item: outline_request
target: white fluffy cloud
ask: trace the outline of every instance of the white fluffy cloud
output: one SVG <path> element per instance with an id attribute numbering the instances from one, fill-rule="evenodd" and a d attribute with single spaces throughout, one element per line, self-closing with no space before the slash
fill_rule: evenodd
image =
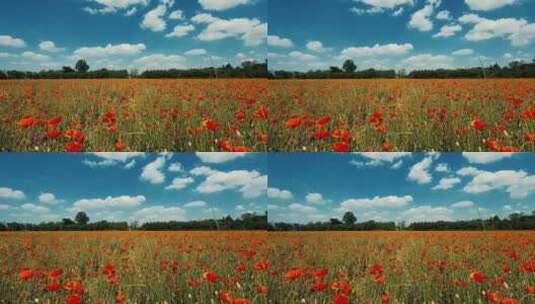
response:
<path id="1" fill-rule="evenodd" d="M 376 44 L 371 47 L 366 46 L 360 47 L 350 47 L 345 49 L 341 52 L 340 56 L 346 58 L 372 57 L 391 56 L 402 55 L 407 53 L 413 50 L 413 45 L 409 43 L 399 44 L 392 43 L 383 45 Z"/>
<path id="2" fill-rule="evenodd" d="M 159 156 L 157 159 L 146 165 L 143 168 L 140 178 L 142 181 L 146 181 L 153 184 L 162 184 L 165 180 L 165 175 L 163 172 L 163 168 L 166 162 L 166 156 Z"/>
<path id="3" fill-rule="evenodd" d="M 290 191 L 276 188 L 270 187 L 267 190 L 267 194 L 268 198 L 274 199 L 287 200 L 293 199 L 293 195 Z"/>
<path id="4" fill-rule="evenodd" d="M 366 4 L 370 6 L 383 8 L 388 9 L 393 9 L 399 6 L 410 5 L 414 5 L 414 0 L 352 0 L 355 2 L 360 2 Z"/>
<path id="5" fill-rule="evenodd" d="M 466 48 L 464 49 L 460 49 L 453 52 L 452 51 L 452 55 L 457 56 L 466 56 L 475 54 L 473 49 Z"/>
<path id="6" fill-rule="evenodd" d="M 190 177 L 178 177 L 174 178 L 170 185 L 169 185 L 164 189 L 171 190 L 178 190 L 186 188 L 186 187 L 194 182 L 194 179 Z"/>
<path id="7" fill-rule="evenodd" d="M 470 167 L 466 167 L 456 172 L 461 176 L 469 176 L 473 179 L 462 189 L 468 193 L 481 193 L 496 190 L 503 190 L 507 192 L 511 198 L 516 199 L 526 198 L 531 193 L 535 192 L 535 175 L 529 175 L 524 171 L 504 170 L 493 172 L 485 171 Z"/>
<path id="8" fill-rule="evenodd" d="M 202 13 L 196 15 L 191 19 L 194 23 L 205 24 L 206 26 L 197 37 L 200 41 L 214 41 L 234 37 L 242 40 L 245 46 L 257 46 L 265 43 L 267 39 L 267 23 L 264 23 L 257 19 L 242 18 L 224 19 L 212 16 L 211 14 Z"/>
<path id="9" fill-rule="evenodd" d="M 436 16 L 437 19 L 442 20 L 449 20 L 451 19 L 450 12 L 447 10 L 443 10 L 439 12 L 438 12 Z"/>
<path id="10" fill-rule="evenodd" d="M 26 45 L 24 40 L 7 35 L 0 35 L 0 46 L 15 47 L 23 47 Z"/>
<path id="11" fill-rule="evenodd" d="M 445 173 L 445 172 L 449 172 L 450 170 L 450 169 L 448 165 L 449 164 L 443 163 L 441 163 L 436 166 L 435 171 Z"/>
<path id="12" fill-rule="evenodd" d="M 504 6 L 513 4 L 519 0 L 465 0 L 466 3 L 470 9 L 475 10 L 484 11 L 488 11 L 496 9 Z"/>
<path id="13" fill-rule="evenodd" d="M 38 197 L 38 198 L 41 203 L 50 204 L 54 204 L 58 202 L 58 201 L 54 194 L 52 193 L 41 193 Z"/>
<path id="14" fill-rule="evenodd" d="M 326 202 L 326 201 L 320 193 L 308 193 L 305 197 L 305 198 L 308 203 L 317 204 L 322 204 Z"/>
<path id="15" fill-rule="evenodd" d="M 115 197 L 109 196 L 103 199 L 101 198 L 81 199 L 74 202 L 73 205 L 73 210 L 93 210 L 98 209 L 121 208 L 127 208 L 134 207 L 138 206 L 146 201 L 146 199 L 143 195 L 131 196 L 125 195 Z"/>
<path id="16" fill-rule="evenodd" d="M 134 64 L 144 70 L 149 70 L 166 69 L 173 68 L 180 69 L 186 67 L 184 62 L 186 61 L 185 57 L 178 55 L 154 54 L 145 56 L 138 58 L 133 61 Z"/>
<path id="17" fill-rule="evenodd" d="M 476 14 L 467 14 L 459 17 L 459 22 L 466 24 L 472 24 L 473 28 L 466 33 L 465 38 L 470 41 L 480 41 L 495 38 L 502 38 L 510 40 L 512 45 L 518 47 L 528 45 L 535 37 L 535 23 L 529 23 L 526 19 L 502 18 L 495 20 L 484 18 Z"/>
<path id="18" fill-rule="evenodd" d="M 299 61 L 315 61 L 319 58 L 318 57 L 314 55 L 308 54 L 298 51 L 293 51 L 288 54 L 289 56 L 290 57 Z"/>
<path id="19" fill-rule="evenodd" d="M 26 51 L 21 54 L 24 58 L 35 61 L 46 61 L 50 59 L 50 57 L 49 56 L 36 53 L 30 51 Z"/>
<path id="20" fill-rule="evenodd" d="M 381 196 L 376 196 L 372 198 L 349 199 L 344 201 L 340 205 L 342 209 L 349 210 L 353 210 L 363 208 L 396 208 L 405 206 L 413 202 L 413 197 L 409 195 L 404 196 L 400 196 L 390 195 L 392 196 L 379 197 Z"/>
<path id="21" fill-rule="evenodd" d="M 240 5 L 250 4 L 252 0 L 199 0 L 199 4 L 201 5 L 203 9 L 208 10 L 222 11 L 225 10 L 233 8 Z"/>
<path id="22" fill-rule="evenodd" d="M 189 24 L 185 24 L 183 25 L 179 25 L 175 26 L 173 31 L 165 36 L 169 38 L 172 37 L 176 37 L 178 38 L 183 37 L 189 34 L 191 31 L 195 30 L 195 27 L 193 25 Z"/>
<path id="23" fill-rule="evenodd" d="M 39 44 L 39 48 L 44 51 L 51 52 L 53 52 L 51 53 L 63 51 L 66 49 L 57 47 L 53 41 L 44 41 Z"/>
<path id="24" fill-rule="evenodd" d="M 445 55 L 421 54 L 415 55 L 402 60 L 401 64 L 406 67 L 412 69 L 423 69 L 444 68 L 450 68 L 453 66 L 454 62 L 453 58 L 449 56 Z"/>
<path id="25" fill-rule="evenodd" d="M 321 53 L 328 51 L 328 48 L 325 48 L 321 41 L 309 41 L 306 45 L 307 49 L 308 49 L 311 51 Z"/>
<path id="26" fill-rule="evenodd" d="M 107 167 L 116 165 L 120 163 L 125 163 L 131 160 L 128 164 L 124 165 L 126 169 L 129 169 L 135 165 L 135 160 L 132 159 L 138 157 L 142 157 L 146 154 L 142 152 L 96 152 L 89 154 L 95 156 L 100 160 L 96 161 L 86 159 L 81 162 L 88 166 L 93 168 L 100 167 Z"/>
<path id="27" fill-rule="evenodd" d="M 452 24 L 450 25 L 445 25 L 441 27 L 440 32 L 432 36 L 435 38 L 444 37 L 449 37 L 453 36 L 458 32 L 462 30 L 462 26 L 461 26 L 457 24 Z"/>
<path id="28" fill-rule="evenodd" d="M 417 29 L 418 31 L 425 32 L 431 31 L 433 28 L 433 23 L 430 18 L 433 14 L 434 10 L 440 5 L 441 0 L 427 0 L 426 5 L 421 9 L 417 11 L 412 15 L 408 25 L 410 29 L 411 28 Z"/>
<path id="29" fill-rule="evenodd" d="M 109 56 L 115 56 L 136 55 L 140 53 L 146 49 L 145 45 L 141 43 L 137 44 L 132 44 L 124 43 L 116 45 L 109 44 L 104 47 L 81 47 L 74 51 L 74 56 L 80 58 L 97 58 Z"/>
<path id="30" fill-rule="evenodd" d="M 84 7 L 83 10 L 91 14 L 105 14 L 114 13 L 120 10 L 125 10 L 132 8 L 129 10 L 130 14 L 127 11 L 126 15 L 130 15 L 134 14 L 130 11 L 136 8 L 131 6 L 137 5 L 146 6 L 150 0 L 87 0 L 87 1 L 93 2 L 101 6 L 98 8 Z"/>
<path id="31" fill-rule="evenodd" d="M 401 213 L 402 217 L 409 223 L 416 222 L 428 222 L 444 220 L 451 220 L 453 211 L 446 207 L 435 207 L 427 205 L 417 207 L 411 208 L 402 212 Z"/>
<path id="32" fill-rule="evenodd" d="M 286 38 L 283 38 L 276 35 L 269 35 L 267 39 L 267 42 L 269 46 L 273 46 L 277 47 L 288 48 L 293 47 L 293 43 L 290 39 Z"/>
<path id="33" fill-rule="evenodd" d="M 166 22 L 164 18 L 167 13 L 168 9 L 174 4 L 174 0 L 160 0 L 160 4 L 155 8 L 151 10 L 145 14 L 142 21 L 140 25 L 142 29 L 148 29 L 155 32 L 160 32 L 166 30 Z"/>
<path id="34" fill-rule="evenodd" d="M 172 20 L 180 20 L 184 18 L 183 13 L 180 9 L 177 9 L 169 14 L 168 18 Z"/>
<path id="35" fill-rule="evenodd" d="M 207 163 L 223 163 L 234 160 L 238 158 L 244 157 L 249 153 L 235 152 L 237 153 L 225 152 L 196 152 L 196 155 L 202 162 Z"/>
<path id="36" fill-rule="evenodd" d="M 433 161 L 433 157 L 431 156 L 427 156 L 421 161 L 412 166 L 409 172 L 408 177 L 409 180 L 417 182 L 419 184 L 426 184 L 431 182 L 432 180 L 432 176 L 429 171 L 431 165 Z"/>
<path id="37" fill-rule="evenodd" d="M 196 190 L 201 193 L 214 193 L 229 190 L 238 190 L 246 198 L 256 198 L 266 194 L 267 190 L 267 176 L 262 174 L 255 170 L 250 171 L 246 170 L 236 170 L 225 172 L 211 169 L 207 167 L 197 167 L 190 171 L 191 174 L 196 175 L 204 175 L 206 179 L 197 186 Z"/>
<path id="38" fill-rule="evenodd" d="M 204 49 L 200 48 L 196 49 L 192 49 L 185 52 L 184 55 L 189 56 L 193 56 L 206 55 L 207 53 L 208 52 Z"/>
<path id="39" fill-rule="evenodd" d="M 440 183 L 432 188 L 434 190 L 445 190 L 453 188 L 455 185 L 460 183 L 461 182 L 460 178 L 456 177 L 445 177 L 447 178 L 443 178 L 438 182 Z"/>
<path id="40" fill-rule="evenodd" d="M 464 158 L 468 160 L 468 162 L 472 163 L 481 164 L 485 164 L 499 161 L 513 156 L 513 153 L 503 153 L 483 152 L 463 152 L 462 154 Z"/>
<path id="41" fill-rule="evenodd" d="M 50 212 L 50 209 L 46 207 L 42 206 L 38 206 L 30 203 L 26 203 L 26 204 L 21 205 L 21 209 L 35 213 L 45 213 Z"/>
<path id="42" fill-rule="evenodd" d="M 169 165 L 168 170 L 170 172 L 181 172 L 183 171 L 183 167 L 181 163 L 180 162 L 176 162 Z"/>
<path id="43" fill-rule="evenodd" d="M 184 208 L 198 208 L 207 206 L 207 203 L 205 201 L 201 201 L 200 200 L 196 201 L 192 201 L 183 205 Z"/>
<path id="44" fill-rule="evenodd" d="M 467 200 L 465 201 L 460 201 L 452 204 L 451 207 L 454 208 L 467 208 L 472 207 L 474 206 L 474 202 Z"/>
<path id="45" fill-rule="evenodd" d="M 23 192 L 19 190 L 15 190 L 11 188 L 5 187 L 0 187 L 0 198 L 13 199 L 23 199 L 26 197 L 24 193 L 25 192 Z"/>
<path id="46" fill-rule="evenodd" d="M 185 212 L 182 208 L 178 207 L 167 207 L 159 205 L 141 209 L 133 213 L 133 219 L 140 221 L 142 223 L 151 222 L 174 221 L 182 221 L 186 219 Z"/>
<path id="47" fill-rule="evenodd" d="M 294 203 L 288 206 L 289 211 L 290 210 L 299 213 L 315 213 L 318 211 L 317 208 L 297 203 Z"/>

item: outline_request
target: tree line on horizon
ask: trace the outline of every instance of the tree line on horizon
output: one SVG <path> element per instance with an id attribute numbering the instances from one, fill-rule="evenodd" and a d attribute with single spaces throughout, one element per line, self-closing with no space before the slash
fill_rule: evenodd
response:
<path id="1" fill-rule="evenodd" d="M 535 230 L 535 210 L 532 214 L 516 213 L 512 213 L 506 218 L 502 218 L 495 216 L 485 219 L 460 220 L 456 221 L 442 221 L 414 222 L 408 225 L 404 221 L 396 223 L 392 221 L 388 222 L 378 222 L 373 220 L 357 223 L 357 217 L 351 212 L 346 212 L 342 219 L 332 218 L 327 222 L 312 222 L 303 224 L 297 223 L 276 222 L 268 224 L 268 230 L 273 231 L 372 231 L 376 230 L 385 231 L 397 231 L 401 230 L 414 231 L 459 231 L 504 230 Z"/>
<path id="2" fill-rule="evenodd" d="M 267 214 L 261 215 L 254 213 L 244 213 L 238 218 L 234 219 L 230 216 L 223 217 L 220 219 L 206 219 L 186 221 L 174 221 L 148 222 L 140 224 L 136 221 L 129 223 L 125 221 L 117 222 L 110 222 L 106 220 L 91 222 L 89 216 L 84 212 L 78 212 L 74 219 L 64 218 L 60 221 L 56 222 L 44 222 L 37 224 L 12 222 L 0 223 L 0 231 L 125 231 L 129 230 L 152 231 L 166 231 L 197 230 L 201 231 L 206 230 L 267 230 Z"/>
<path id="3" fill-rule="evenodd" d="M 408 73 L 404 68 L 398 71 L 393 69 L 385 70 L 369 69 L 359 70 L 354 61 L 348 59 L 343 63 L 342 67 L 332 66 L 327 70 L 312 70 L 305 72 L 290 71 L 282 70 L 270 71 L 268 76 L 272 79 L 360 79 L 383 78 L 389 79 L 398 78 L 406 78 L 421 79 L 436 78 L 440 79 L 447 78 L 528 78 L 535 77 L 535 58 L 532 62 L 514 61 L 505 66 L 501 66 L 497 64 L 486 67 L 479 67 L 448 69 L 430 69 L 414 70 Z"/>
<path id="4" fill-rule="evenodd" d="M 5 79 L 105 79 L 109 78 L 120 79 L 132 78 L 151 79 L 174 78 L 267 78 L 267 62 L 245 61 L 238 66 L 234 66 L 227 64 L 220 67 L 212 67 L 181 69 L 177 69 L 147 70 L 140 73 L 135 68 L 129 71 L 125 69 L 117 70 L 111 70 L 104 68 L 95 70 L 91 70 L 89 65 L 85 60 L 81 59 L 76 62 L 75 67 L 65 66 L 60 70 L 44 70 L 37 72 L 13 70 L 0 70 L 0 80 Z"/>
<path id="5" fill-rule="evenodd" d="M 119 231 L 135 230 L 146 231 L 174 231 L 245 230 L 292 231 L 398 231 L 402 230 L 411 231 L 469 231 L 522 230 L 535 230 L 535 210 L 532 214 L 514 213 L 505 218 L 494 216 L 487 219 L 478 219 L 451 221 L 414 222 L 408 225 L 403 221 L 397 223 L 392 221 L 388 222 L 369 221 L 359 222 L 353 212 L 346 212 L 342 219 L 332 218 L 327 222 L 311 222 L 306 224 L 281 222 L 269 223 L 267 213 L 260 215 L 253 213 L 244 213 L 238 218 L 234 219 L 230 216 L 226 216 L 219 219 L 208 219 L 185 221 L 148 222 L 141 224 L 137 222 L 114 222 L 104 221 L 90 222 L 89 216 L 84 212 L 79 212 L 74 219 L 66 218 L 59 222 L 44 222 L 36 224 L 12 222 L 0 223 L 0 231 L 104 231 L 108 230 Z"/>

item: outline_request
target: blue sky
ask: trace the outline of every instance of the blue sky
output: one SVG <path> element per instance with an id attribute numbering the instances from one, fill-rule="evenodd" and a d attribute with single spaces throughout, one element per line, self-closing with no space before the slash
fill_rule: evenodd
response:
<path id="1" fill-rule="evenodd" d="M 267 0 L 38 0 L 7 0 L 2 2 L 0 13 L 0 69 L 12 69 L 37 70 L 72 65 L 79 58 L 85 58 L 92 68 L 136 68 L 140 70 L 155 68 L 176 68 L 218 65 L 229 62 L 235 65 L 249 59 L 265 60 L 267 27 Z"/>
<path id="2" fill-rule="evenodd" d="M 315 0 L 269 0 L 269 22 L 268 55 L 271 70 L 281 69 L 304 70 L 323 68 L 333 65 L 340 66 L 345 59 L 353 59 L 359 68 L 419 69 L 424 68 L 479 66 L 481 60 L 485 65 L 497 62 L 502 65 L 515 60 L 532 60 L 535 54 L 535 1 L 524 0 Z"/>
<path id="3" fill-rule="evenodd" d="M 270 153 L 268 157 L 269 169 L 268 195 L 269 199 L 268 209 L 270 222 L 284 221 L 293 222 L 325 221 L 332 217 L 341 218 L 344 212 L 352 210 L 360 221 L 373 220 L 383 221 L 408 222 L 427 220 L 451 220 L 487 217 L 496 214 L 502 217 L 515 212 L 530 213 L 535 210 L 535 155 L 527 153 L 444 153 L 440 154 L 410 153 L 349 153 L 345 154 L 329 153 Z"/>
<path id="4" fill-rule="evenodd" d="M 0 221 L 36 222 L 57 220 L 66 217 L 72 218 L 79 211 L 85 211 L 92 220 L 135 221 L 144 222 L 158 220 L 185 220 L 218 217 L 229 215 L 235 217 L 247 212 L 263 213 L 266 209 L 267 166 L 265 153 L 179 153 L 175 154 L 139 153 L 104 153 L 84 154 L 52 153 L 1 153 L 0 161 Z"/>

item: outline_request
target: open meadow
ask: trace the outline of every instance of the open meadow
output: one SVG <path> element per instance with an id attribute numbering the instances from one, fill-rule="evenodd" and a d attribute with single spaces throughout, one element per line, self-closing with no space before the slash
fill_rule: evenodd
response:
<path id="1" fill-rule="evenodd" d="M 297 232 L 293 233 L 271 233 L 268 246 L 270 253 L 270 270 L 274 275 L 269 286 L 271 303 L 334 303 L 338 304 L 353 303 L 491 303 L 510 304 L 519 303 L 535 303 L 535 235 L 531 232 Z"/>
<path id="2" fill-rule="evenodd" d="M 267 303 L 268 262 L 265 249 L 266 241 L 266 232 L 33 232 L 29 233 L 0 233 L 0 258 L 0 303 L 65 303 L 69 304 L 92 303 L 220 303 L 234 304 Z"/>
<path id="3" fill-rule="evenodd" d="M 269 81 L 270 116 L 275 120 L 270 129 L 270 150 L 281 151 L 466 151 L 535 151 L 535 80 L 528 79 L 470 80 L 461 79 L 439 80 L 279 80 Z"/>
<path id="4" fill-rule="evenodd" d="M 268 114 L 266 103 L 267 80 L 230 79 L 220 80 L 8 80 L 0 82 L 0 151 L 67 151 L 71 152 L 88 151 L 221 151 L 235 152 L 267 150 Z"/>

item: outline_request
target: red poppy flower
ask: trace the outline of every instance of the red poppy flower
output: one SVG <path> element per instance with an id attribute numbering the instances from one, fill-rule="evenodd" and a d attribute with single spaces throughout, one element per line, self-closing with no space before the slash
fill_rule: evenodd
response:
<path id="1" fill-rule="evenodd" d="M 33 278 L 34 274 L 33 270 L 26 268 L 19 273 L 19 278 L 22 280 L 28 280 L 32 278 Z"/>
<path id="2" fill-rule="evenodd" d="M 480 283 L 482 283 L 487 279 L 485 275 L 481 272 L 473 272 L 470 274 L 470 278 L 474 281 Z"/>
<path id="3" fill-rule="evenodd" d="M 336 304 L 348 304 L 349 302 L 349 297 L 347 295 L 343 294 L 339 294 L 334 296 L 333 297 L 333 303 Z"/>
<path id="4" fill-rule="evenodd" d="M 325 117 L 319 118 L 316 122 L 316 124 L 320 126 L 325 126 L 327 124 L 331 121 L 331 117 L 327 116 L 323 116 Z"/>
<path id="5" fill-rule="evenodd" d="M 116 152 L 120 152 L 124 150 L 125 149 L 125 145 L 120 138 L 115 144 L 115 150 Z"/>
<path id="6" fill-rule="evenodd" d="M 237 298 L 233 300 L 232 304 L 251 304 L 253 303 L 249 300 L 244 298 Z"/>
<path id="7" fill-rule="evenodd" d="M 285 277 L 289 280 L 295 280 L 301 277 L 302 275 L 301 271 L 300 271 L 296 268 L 292 268 L 291 270 L 286 273 Z"/>
<path id="8" fill-rule="evenodd" d="M 203 273 L 203 278 L 208 281 L 214 283 L 212 282 L 216 282 L 219 278 L 218 274 L 214 272 L 207 272 Z"/>
<path id="9" fill-rule="evenodd" d="M 65 149 L 68 152 L 81 152 L 83 148 L 82 144 L 78 142 L 70 142 L 66 144 Z"/>
<path id="10" fill-rule="evenodd" d="M 254 115 L 255 117 L 256 118 L 260 120 L 267 119 L 268 117 L 268 110 L 266 106 L 264 105 L 262 105 L 260 109 L 256 111 Z"/>
<path id="11" fill-rule="evenodd" d="M 60 289 L 61 287 L 61 285 L 59 281 L 54 281 L 48 284 L 47 285 L 46 289 L 48 290 L 46 291 L 56 291 Z"/>
<path id="12" fill-rule="evenodd" d="M 328 137 L 329 136 L 329 132 L 325 130 L 321 129 L 317 129 L 313 134 L 313 137 L 317 139 L 323 139 Z"/>
<path id="13" fill-rule="evenodd" d="M 381 296 L 381 302 L 382 304 L 386 304 L 390 302 L 392 299 L 392 297 L 388 294 L 385 292 L 383 292 Z"/>
<path id="14" fill-rule="evenodd" d="M 325 290 L 328 286 L 328 284 L 324 282 L 319 282 L 315 283 L 312 287 L 312 290 L 315 291 L 321 291 Z"/>
<path id="15" fill-rule="evenodd" d="M 56 278 L 60 276 L 64 273 L 64 270 L 60 268 L 56 268 L 58 269 L 55 269 L 49 272 L 49 277 L 52 278 Z"/>
<path id="16" fill-rule="evenodd" d="M 75 295 L 70 295 L 66 297 L 66 303 L 69 304 L 82 304 L 82 299 L 80 295 L 73 294 Z"/>
<path id="17" fill-rule="evenodd" d="M 118 293 L 115 298 L 115 303 L 118 304 L 123 304 L 126 300 L 126 296 L 124 294 L 120 293 Z"/>
<path id="18" fill-rule="evenodd" d="M 51 139 L 55 139 L 62 135 L 61 131 L 57 130 L 58 129 L 54 129 L 52 130 L 47 131 L 47 138 Z"/>
<path id="19" fill-rule="evenodd" d="M 203 124 L 208 130 L 215 131 L 218 129 L 219 125 L 220 124 L 216 121 L 212 119 L 207 119 L 203 121 Z"/>
<path id="20" fill-rule="evenodd" d="M 53 127 L 57 126 L 62 120 L 62 117 L 61 116 L 58 116 L 54 117 L 48 120 L 47 123 L 48 126 Z"/>
<path id="21" fill-rule="evenodd" d="M 231 304 L 232 302 L 232 297 L 230 293 L 231 292 L 221 291 L 220 291 L 218 296 L 220 301 L 224 303 Z"/>
<path id="22" fill-rule="evenodd" d="M 500 299 L 500 297 L 498 293 L 494 291 L 490 290 L 489 289 L 486 293 L 486 297 L 487 301 L 488 301 L 492 303 L 498 303 Z"/>
<path id="23" fill-rule="evenodd" d="M 286 127 L 290 129 L 291 129 L 295 128 L 301 124 L 301 119 L 297 116 L 292 116 L 286 123 Z"/>
<path id="24" fill-rule="evenodd" d="M 338 142 L 333 144 L 333 150 L 336 152 L 349 152 L 350 150 L 350 148 L 347 142 L 343 141 L 345 142 Z"/>
<path id="25" fill-rule="evenodd" d="M 518 304 L 518 301 L 514 299 L 510 298 L 506 298 L 502 299 L 499 303 L 500 304 Z"/>
<path id="26" fill-rule="evenodd" d="M 477 130 L 482 131 L 486 128 L 486 124 L 485 121 L 478 119 L 476 119 L 471 122 L 471 126 Z"/>
<path id="27" fill-rule="evenodd" d="M 30 116 L 24 116 L 18 123 L 19 127 L 24 129 L 25 128 L 29 127 L 35 124 L 37 122 Z"/>

